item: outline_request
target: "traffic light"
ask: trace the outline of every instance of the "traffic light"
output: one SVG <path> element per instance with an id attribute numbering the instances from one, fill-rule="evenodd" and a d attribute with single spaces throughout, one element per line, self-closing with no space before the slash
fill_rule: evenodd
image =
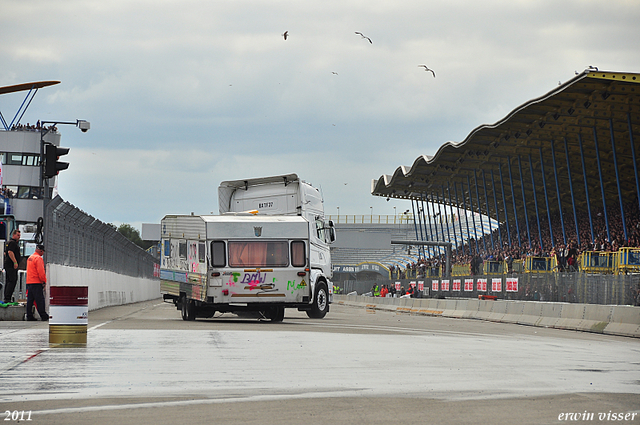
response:
<path id="1" fill-rule="evenodd" d="M 67 169 L 70 163 L 58 161 L 59 157 L 68 154 L 70 148 L 60 147 L 46 142 L 45 147 L 45 155 L 44 174 L 45 178 L 51 178 L 57 175 L 59 171 Z"/>

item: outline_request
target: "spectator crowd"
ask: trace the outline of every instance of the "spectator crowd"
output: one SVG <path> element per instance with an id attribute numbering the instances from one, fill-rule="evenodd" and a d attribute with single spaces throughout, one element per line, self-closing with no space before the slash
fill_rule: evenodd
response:
<path id="1" fill-rule="evenodd" d="M 46 130 L 55 132 L 57 131 L 57 127 L 53 125 L 51 126 L 42 126 L 39 119 L 36 124 L 32 126 L 29 122 L 26 125 L 18 123 L 19 124 L 13 124 L 10 130 L 13 131 L 39 131 L 43 129 Z"/>
<path id="2" fill-rule="evenodd" d="M 541 229 L 538 233 L 538 220 L 530 218 L 528 232 L 526 222 L 520 219 L 518 228 L 511 222 L 509 230 L 503 222 L 499 228 L 477 240 L 472 238 L 452 249 L 451 264 L 469 265 L 471 274 L 477 274 L 484 261 L 506 261 L 509 266 L 515 260 L 519 260 L 531 256 L 556 258 L 559 270 L 576 270 L 579 256 L 582 252 L 589 251 L 616 252 L 623 247 L 640 248 L 640 210 L 638 202 L 635 200 L 624 205 L 626 230 L 626 239 L 619 207 L 608 209 L 608 231 L 602 208 L 592 213 L 592 226 L 587 211 L 580 213 L 575 221 L 573 215 L 567 212 L 563 213 L 564 235 L 559 214 L 551 218 L 552 227 L 550 232 L 546 215 L 539 218 Z M 429 269 L 437 269 L 445 263 L 445 255 L 430 247 L 419 247 L 419 261 L 408 264 L 406 268 L 390 266 L 392 277 L 397 278 L 429 275 Z M 453 234 L 450 239 L 446 233 L 444 240 L 454 242 Z M 576 220 L 578 233 L 576 233 Z"/>

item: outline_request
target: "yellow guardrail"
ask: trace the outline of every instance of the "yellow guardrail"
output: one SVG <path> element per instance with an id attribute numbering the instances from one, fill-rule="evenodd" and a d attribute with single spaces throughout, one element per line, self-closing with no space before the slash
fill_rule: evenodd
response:
<path id="1" fill-rule="evenodd" d="M 504 261 L 498 261 L 488 260 L 483 262 L 483 273 L 481 274 L 487 275 L 504 274 L 505 270 L 505 265 Z"/>
<path id="2" fill-rule="evenodd" d="M 614 274 L 629 273 L 640 273 L 640 248 L 624 247 L 615 252 L 587 251 L 580 254 L 573 268 L 567 266 L 559 267 L 557 257 L 530 256 L 519 260 L 512 260 L 510 267 L 508 261 L 499 261 L 485 260 L 479 274 L 486 275 L 495 275 L 513 273 L 549 273 L 563 271 L 578 271 L 586 273 Z M 471 276 L 471 264 L 451 264 L 451 276 Z M 438 266 L 425 269 L 425 277 L 441 277 L 443 271 Z M 418 275 L 418 271 L 409 269 L 402 271 L 406 278 L 413 278 Z"/>
<path id="3" fill-rule="evenodd" d="M 511 263 L 511 269 L 507 261 L 498 261 L 488 260 L 483 262 L 483 266 L 480 273 L 484 275 L 491 275 L 513 273 L 524 273 L 525 271 L 524 260 L 513 260 Z M 471 264 L 452 264 L 451 276 L 471 276 Z M 436 278 L 436 275 L 432 276 Z"/>
<path id="4" fill-rule="evenodd" d="M 454 276 L 470 276 L 471 274 L 471 264 L 453 264 L 452 266 L 451 275 Z"/>
<path id="5" fill-rule="evenodd" d="M 633 248 L 625 247 L 619 249 L 615 254 L 615 259 L 616 273 L 640 273 L 640 248 Z"/>
<path id="6" fill-rule="evenodd" d="M 426 277 L 440 277 L 442 273 L 441 272 L 442 268 L 440 267 L 431 267 L 426 269 Z"/>
<path id="7" fill-rule="evenodd" d="M 512 261 L 511 270 L 506 269 L 511 273 L 523 273 L 524 271 L 524 261 L 520 259 Z"/>
<path id="8" fill-rule="evenodd" d="M 586 251 L 579 255 L 580 270 L 586 273 L 598 273 L 611 274 L 616 271 L 616 259 L 618 256 L 618 252 L 608 252 Z"/>
<path id="9" fill-rule="evenodd" d="M 525 258 L 524 263 L 524 273 L 548 273 L 554 270 L 551 264 L 551 257 L 530 256 Z"/>
<path id="10" fill-rule="evenodd" d="M 513 273 L 523 273 L 524 269 L 523 260 L 513 260 L 511 264 L 511 271 L 507 261 L 498 261 L 488 260 L 483 262 L 483 266 L 479 273 L 486 275 L 491 275 Z M 452 264 L 451 276 L 471 276 L 471 264 Z"/>

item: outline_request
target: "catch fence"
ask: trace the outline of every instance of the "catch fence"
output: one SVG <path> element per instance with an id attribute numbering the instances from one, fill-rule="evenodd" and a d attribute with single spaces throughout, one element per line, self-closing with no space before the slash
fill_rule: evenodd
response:
<path id="1" fill-rule="evenodd" d="M 489 275 L 438 277 L 425 277 L 408 279 L 350 280 L 335 283 L 343 294 L 354 292 L 361 294 L 371 292 L 374 285 L 394 285 L 398 282 L 406 291 L 411 285 L 422 286 L 421 297 L 442 298 L 477 298 L 481 296 L 495 296 L 499 299 L 561 302 L 612 305 L 640 305 L 640 274 L 622 274 L 618 275 L 602 274 L 592 274 L 581 272 L 568 272 L 566 273 Z"/>
<path id="2" fill-rule="evenodd" d="M 112 225 L 106 224 L 86 213 L 57 196 L 48 203 L 44 226 L 44 237 L 46 262 L 61 265 L 83 268 L 105 270 L 128 276 L 144 278 L 155 278 L 158 272 L 157 260 L 150 254 L 129 240 L 115 229 Z"/>

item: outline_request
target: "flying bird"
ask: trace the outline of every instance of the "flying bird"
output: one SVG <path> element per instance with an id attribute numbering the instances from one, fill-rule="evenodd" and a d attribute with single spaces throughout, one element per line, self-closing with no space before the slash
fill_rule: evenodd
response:
<path id="1" fill-rule="evenodd" d="M 422 67 L 424 68 L 426 72 L 431 72 L 433 74 L 434 78 L 436 77 L 435 72 L 431 69 L 426 66 L 427 65 L 421 64 L 423 65 L 419 65 L 417 66 Z"/>
<path id="2" fill-rule="evenodd" d="M 355 34 L 357 34 L 361 36 L 361 38 L 366 39 L 372 44 L 372 40 L 371 39 L 360 32 L 355 32 Z"/>
<path id="3" fill-rule="evenodd" d="M 337 75 L 339 74 L 337 72 L 333 72 L 332 70 L 332 74 Z"/>
<path id="4" fill-rule="evenodd" d="M 283 36 L 285 41 L 287 40 L 288 36 L 288 31 L 286 31 L 281 35 Z"/>

